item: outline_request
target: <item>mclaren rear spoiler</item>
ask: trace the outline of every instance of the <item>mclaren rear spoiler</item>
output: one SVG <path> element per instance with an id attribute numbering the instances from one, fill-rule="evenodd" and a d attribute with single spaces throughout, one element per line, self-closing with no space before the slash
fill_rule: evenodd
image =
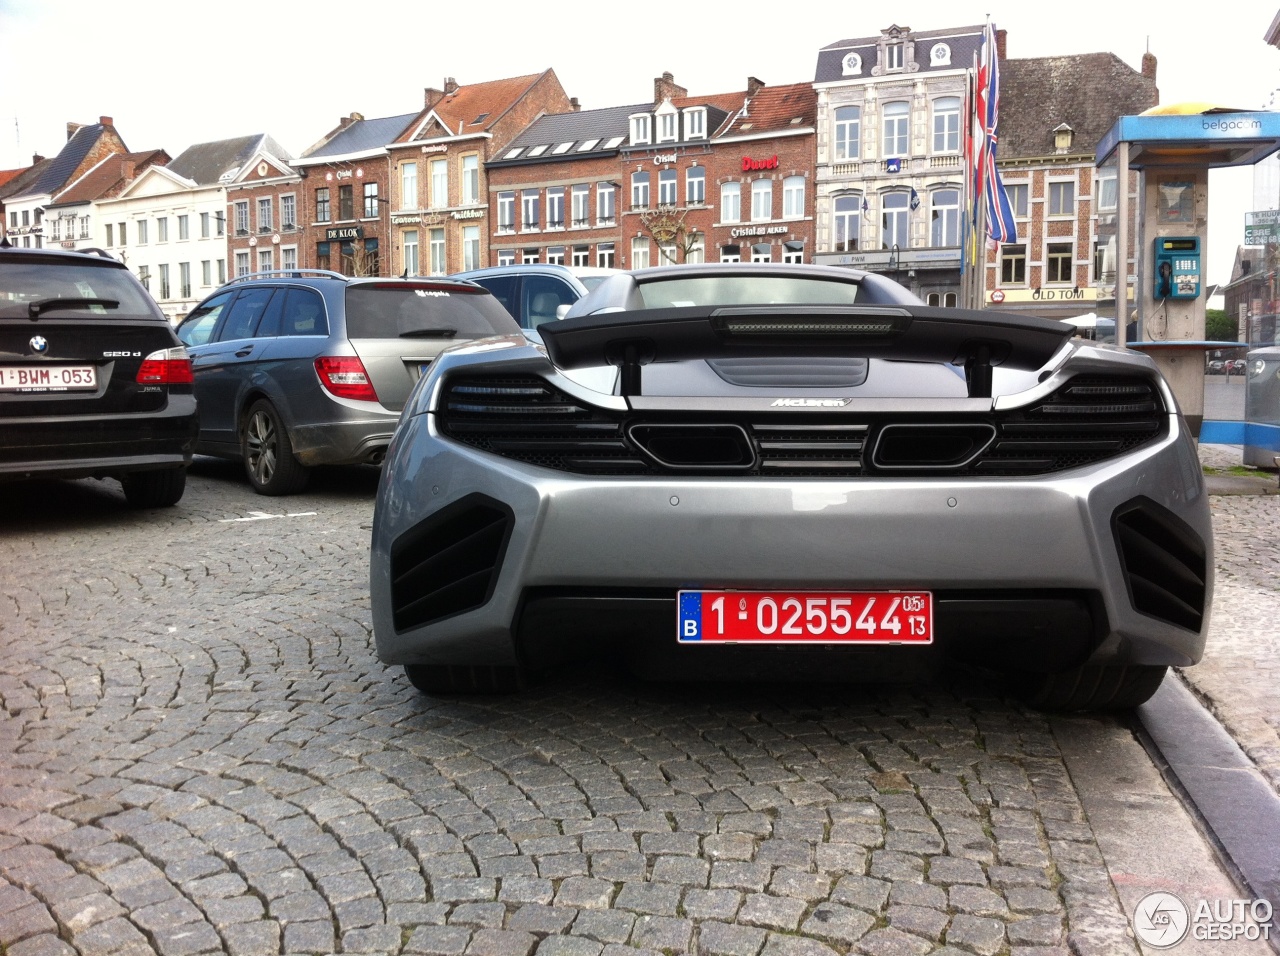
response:
<path id="1" fill-rule="evenodd" d="M 552 363 L 563 369 L 610 365 L 620 367 L 622 395 L 640 395 L 641 367 L 654 362 L 731 357 L 791 357 L 807 355 L 872 357 L 964 365 L 970 397 L 990 397 L 993 365 L 1033 371 L 1045 364 L 1074 332 L 1073 326 L 1053 320 L 985 311 L 902 305 L 860 306 L 779 305 L 720 307 L 698 306 L 596 314 L 543 324 L 538 328 Z"/>

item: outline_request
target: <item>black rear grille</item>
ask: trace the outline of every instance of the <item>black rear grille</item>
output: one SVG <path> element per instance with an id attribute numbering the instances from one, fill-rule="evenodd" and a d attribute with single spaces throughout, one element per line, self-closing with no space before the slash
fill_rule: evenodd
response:
<path id="1" fill-rule="evenodd" d="M 485 495 L 471 494 L 436 513 L 400 537 L 392 547 L 390 561 L 393 621 L 396 630 L 401 631 L 482 606 L 491 596 L 513 521 L 510 509 Z"/>
<path id="2" fill-rule="evenodd" d="M 814 412 L 795 407 L 765 414 L 738 415 L 627 413 L 588 407 L 537 376 L 452 377 L 446 384 L 438 422 L 443 435 L 497 455 L 556 470 L 580 474 L 634 476 L 681 474 L 708 476 L 728 474 L 787 477 L 851 477 L 892 473 L 896 478 L 917 475 L 1022 476 L 1052 473 L 1118 456 L 1163 435 L 1168 424 L 1155 384 L 1142 377 L 1077 376 L 1034 406 L 984 415 L 953 416 Z M 705 427 L 710 449 L 730 425 L 746 434 L 754 460 L 749 466 L 718 467 L 713 455 L 702 463 L 682 454 L 679 465 L 640 446 L 648 426 Z M 888 426 L 919 426 L 904 460 L 902 431 L 883 467 L 865 453 Z"/>
<path id="3" fill-rule="evenodd" d="M 1203 540 L 1179 518 L 1149 499 L 1139 498 L 1119 508 L 1112 521 L 1132 607 L 1139 612 L 1196 632 L 1200 630 L 1204 615 L 1206 575 L 1206 550 Z"/>
<path id="4" fill-rule="evenodd" d="M 1043 401 L 1024 409 L 996 415 L 997 438 L 973 464 L 974 472 L 985 475 L 1025 475 L 1051 473 L 1119 456 L 1162 435 L 1167 427 L 1162 403 L 1153 382 L 1141 377 L 1076 376 Z"/>

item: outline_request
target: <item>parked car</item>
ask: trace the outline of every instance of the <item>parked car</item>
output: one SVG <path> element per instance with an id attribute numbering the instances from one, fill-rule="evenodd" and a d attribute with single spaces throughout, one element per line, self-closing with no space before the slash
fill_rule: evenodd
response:
<path id="1" fill-rule="evenodd" d="M 558 322 L 541 325 L 542 348 L 517 336 L 441 355 L 407 405 L 381 477 L 371 541 L 371 596 L 377 653 L 425 692 L 507 689 L 575 657 L 614 650 L 643 674 L 724 679 L 749 677 L 900 678 L 961 661 L 1007 672 L 1015 691 L 1037 706 L 1064 710 L 1130 708 L 1154 694 L 1169 665 L 1193 664 L 1203 653 L 1212 588 L 1212 535 L 1207 497 L 1195 447 L 1168 386 L 1149 357 L 1072 338 L 1072 326 L 1040 318 L 930 307 L 885 278 L 852 270 L 792 265 L 672 266 L 610 276 Z M 618 370 L 614 390 L 592 390 L 572 375 L 601 366 Z"/>
<path id="2" fill-rule="evenodd" d="M 1218 360 L 1209 360 L 1206 365 L 1206 370 L 1208 374 L 1223 374 L 1225 370 L 1226 366 L 1225 360 Z"/>
<path id="3" fill-rule="evenodd" d="M 0 479 L 51 478 L 111 478 L 120 481 L 128 503 L 136 507 L 169 506 L 181 500 L 194 447 L 197 421 L 190 360 L 162 311 L 124 264 L 98 250 L 79 252 L 11 248 L 0 245 Z"/>
<path id="4" fill-rule="evenodd" d="M 604 279 L 619 270 L 594 267 L 569 267 L 552 264 L 531 263 L 479 269 L 455 274 L 452 278 L 476 282 L 490 291 L 524 329 L 535 330 L 543 323 L 557 319 L 571 306 L 601 283 Z"/>
<path id="5" fill-rule="evenodd" d="M 380 463 L 402 407 L 417 380 L 446 347 L 463 340 L 519 331 L 491 294 L 473 283 L 434 279 L 351 278 L 325 269 L 258 273 L 233 280 L 208 297 L 178 325 L 177 336 L 190 352 L 200 412 L 198 453 L 242 459 L 251 485 L 262 495 L 285 495 L 304 488 L 312 465 Z"/>

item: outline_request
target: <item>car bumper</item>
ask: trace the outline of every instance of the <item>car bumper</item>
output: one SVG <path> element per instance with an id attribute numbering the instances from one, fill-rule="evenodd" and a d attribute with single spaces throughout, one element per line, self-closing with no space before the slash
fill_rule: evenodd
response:
<path id="1" fill-rule="evenodd" d="M 1176 417 L 1167 437 L 1120 458 L 1047 477 L 991 480 L 688 480 L 582 479 L 489 455 L 439 438 L 428 414 L 407 419 L 395 443 L 406 456 L 385 472 L 378 499 L 371 559 L 372 606 L 378 654 L 387 663 L 508 665 L 524 659 L 530 614 L 553 622 L 594 597 L 617 609 L 614 630 L 625 629 L 627 600 L 667 602 L 666 633 L 658 641 L 668 651 L 676 646 L 675 594 L 679 589 L 928 590 L 935 593 L 944 633 L 1010 628 L 1027 661 L 1055 660 L 1054 601 L 1065 601 L 1087 612 L 1075 622 L 1080 663 L 1194 664 L 1203 651 L 1212 586 L 1212 532 L 1204 483 L 1194 445 Z M 504 539 L 480 605 L 414 624 L 391 580 L 405 569 L 392 560 L 439 513 L 466 507 L 466 501 L 491 502 L 506 513 Z M 1132 578 L 1117 542 L 1116 515 L 1137 504 L 1169 519 L 1197 540 L 1205 560 L 1203 614 L 1193 630 L 1135 609 Z"/>
<path id="2" fill-rule="evenodd" d="M 193 396 L 172 396 L 165 411 L 130 415 L 44 417 L 0 420 L 0 477 L 16 479 L 34 477 L 79 478 L 117 476 L 130 472 L 190 465 L 199 428 Z"/>
<path id="3" fill-rule="evenodd" d="M 384 417 L 355 419 L 291 427 L 290 436 L 295 457 L 305 466 L 369 463 L 377 464 L 382 461 L 398 420 L 398 415 L 390 414 Z"/>

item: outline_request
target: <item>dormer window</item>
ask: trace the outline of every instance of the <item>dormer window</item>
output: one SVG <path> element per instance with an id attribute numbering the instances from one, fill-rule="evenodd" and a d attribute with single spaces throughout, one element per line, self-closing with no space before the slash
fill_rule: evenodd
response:
<path id="1" fill-rule="evenodd" d="M 677 115 L 673 112 L 660 115 L 657 117 L 658 123 L 658 136 L 657 138 L 659 142 L 672 141 L 677 139 Z"/>
<path id="2" fill-rule="evenodd" d="M 630 139 L 632 144 L 648 144 L 651 140 L 650 125 L 651 117 L 647 114 L 641 114 L 630 117 L 631 131 Z"/>
<path id="3" fill-rule="evenodd" d="M 890 43 L 885 46 L 885 67 L 886 71 L 902 70 L 904 65 L 904 53 L 903 44 L 899 42 L 897 43 Z"/>
<path id="4" fill-rule="evenodd" d="M 1074 133 L 1073 129 L 1067 123 L 1062 123 L 1053 130 L 1055 150 L 1059 152 L 1066 152 L 1073 146 Z"/>
<path id="5" fill-rule="evenodd" d="M 860 55 L 856 53 L 849 53 L 843 58 L 842 65 L 842 74 L 846 76 L 853 75 L 861 75 L 862 71 L 862 59 Z"/>
<path id="6" fill-rule="evenodd" d="M 700 139 L 706 137 L 706 110 L 702 108 L 686 110 L 684 114 L 685 134 L 685 139 Z"/>
<path id="7" fill-rule="evenodd" d="M 934 67 L 951 66 L 951 50 L 948 44 L 942 42 L 934 44 L 930 51 L 930 65 Z"/>

